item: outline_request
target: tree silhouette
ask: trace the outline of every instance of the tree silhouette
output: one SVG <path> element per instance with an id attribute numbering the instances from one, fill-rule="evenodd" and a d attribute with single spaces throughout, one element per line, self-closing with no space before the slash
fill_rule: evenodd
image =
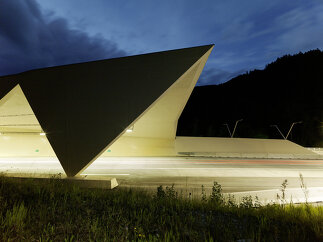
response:
<path id="1" fill-rule="evenodd" d="M 323 52 L 317 49 L 304 53 L 299 53 L 295 55 L 286 55 L 267 65 L 264 70 L 254 70 L 238 76 L 223 84 L 195 87 L 193 92 L 179 120 L 177 135 L 182 136 L 201 136 L 228 137 L 227 128 L 222 124 L 227 123 L 233 128 L 235 120 L 244 118 L 236 132 L 235 137 L 262 138 L 282 138 L 276 130 L 269 126 L 276 123 L 282 131 L 287 132 L 292 122 L 303 120 L 302 124 L 294 127 L 288 139 L 301 145 L 323 147 Z"/>

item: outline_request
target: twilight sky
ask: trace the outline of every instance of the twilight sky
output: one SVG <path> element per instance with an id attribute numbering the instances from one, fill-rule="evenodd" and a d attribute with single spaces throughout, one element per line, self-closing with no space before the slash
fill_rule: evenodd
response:
<path id="1" fill-rule="evenodd" d="M 119 0 L 115 1 L 101 0 L 0 0 L 0 75 L 12 74 L 34 68 L 58 65 L 145 53 L 209 44 L 215 43 L 215 47 L 200 78 L 198 85 L 216 84 L 224 82 L 237 75 L 253 69 L 263 69 L 268 63 L 285 54 L 293 54 L 319 48 L 323 51 L 323 0 L 224 0 L 168 0 Z"/>

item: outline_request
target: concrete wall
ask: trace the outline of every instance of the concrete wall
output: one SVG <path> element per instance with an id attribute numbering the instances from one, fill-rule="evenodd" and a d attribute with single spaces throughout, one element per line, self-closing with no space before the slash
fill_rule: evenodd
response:
<path id="1" fill-rule="evenodd" d="M 315 148 L 306 148 L 309 150 L 322 156 L 323 158 L 323 148 L 317 148 L 319 147 Z"/>
<path id="2" fill-rule="evenodd" d="M 260 139 L 238 138 L 224 138 L 202 137 L 176 137 L 175 146 L 176 153 L 181 155 L 202 156 L 227 157 L 254 158 L 286 158 L 290 159 L 294 158 L 301 159 L 316 159 L 320 158 L 317 154 L 288 140 L 276 139 Z"/>
<path id="3" fill-rule="evenodd" d="M 35 134 L 23 135 L 16 135 L 12 134 L 10 135 L 0 135 L 0 157 L 54 157 L 56 156 L 46 137 Z"/>
<path id="4" fill-rule="evenodd" d="M 175 156 L 202 156 L 221 157 L 244 158 L 272 158 L 295 159 L 323 159 L 323 156 L 287 140 L 263 139 L 229 138 L 193 137 L 176 137 L 176 140 L 168 139 L 144 138 L 136 137 L 123 136 L 101 155 L 105 157 L 112 156 Z M 0 135 L 0 157 L 54 157 L 56 156 L 46 137 L 37 135 Z"/>

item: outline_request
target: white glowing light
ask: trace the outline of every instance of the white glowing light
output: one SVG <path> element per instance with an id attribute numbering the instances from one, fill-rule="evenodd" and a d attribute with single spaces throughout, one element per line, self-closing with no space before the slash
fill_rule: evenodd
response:
<path id="1" fill-rule="evenodd" d="M 39 135 L 44 136 L 47 134 L 43 132 L 42 132 L 40 133 L 39 134 Z"/>
<path id="2" fill-rule="evenodd" d="M 127 133 L 129 133 L 133 132 L 134 126 L 131 127 L 127 129 L 126 130 Z"/>

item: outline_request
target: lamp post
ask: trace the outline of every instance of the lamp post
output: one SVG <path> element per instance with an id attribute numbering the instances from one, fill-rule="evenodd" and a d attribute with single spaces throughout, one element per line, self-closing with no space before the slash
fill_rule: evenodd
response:
<path id="1" fill-rule="evenodd" d="M 236 128 L 238 123 L 244 119 L 241 119 L 236 121 L 232 134 L 231 132 L 228 124 L 226 123 L 222 124 L 226 126 L 228 131 L 231 138 L 233 138 L 234 134 L 235 134 Z"/>
<path id="2" fill-rule="evenodd" d="M 303 122 L 301 121 L 297 121 L 299 122 L 294 122 L 292 123 L 288 132 L 286 136 L 283 135 L 283 134 L 278 127 L 278 125 L 269 125 L 272 127 L 276 127 L 279 132 L 284 139 L 287 140 L 288 137 L 291 132 L 293 127 L 294 127 L 295 124 L 299 124 Z"/>
<path id="3" fill-rule="evenodd" d="M 226 123 L 224 124 L 222 124 L 226 126 L 229 133 L 230 138 L 232 135 L 228 124 Z"/>
<path id="4" fill-rule="evenodd" d="M 244 119 L 239 119 L 241 120 L 237 120 L 235 124 L 234 129 L 232 133 L 231 137 L 232 139 L 234 135 L 236 130 L 237 126 L 238 123 Z"/>
<path id="5" fill-rule="evenodd" d="M 280 134 L 283 138 L 283 139 L 287 139 L 286 138 L 280 130 L 277 125 L 269 125 L 272 127 L 276 127 Z"/>
<path id="6" fill-rule="evenodd" d="M 303 122 L 301 121 L 297 121 L 299 122 L 293 122 L 286 136 L 286 140 L 287 139 L 292 129 L 295 124 L 299 124 Z"/>

